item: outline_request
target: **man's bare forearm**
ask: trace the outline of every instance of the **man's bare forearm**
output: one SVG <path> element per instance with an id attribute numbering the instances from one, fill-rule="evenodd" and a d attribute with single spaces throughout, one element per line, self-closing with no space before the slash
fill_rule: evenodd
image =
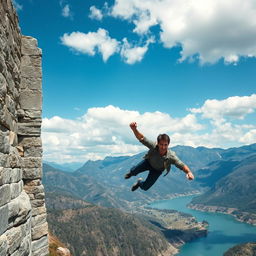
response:
<path id="1" fill-rule="evenodd" d="M 144 137 L 144 135 L 138 131 L 137 127 L 137 123 L 136 122 L 132 122 L 130 125 L 130 127 L 132 130 L 135 136 L 138 140 L 142 140 Z"/>
<path id="2" fill-rule="evenodd" d="M 144 138 L 143 134 L 142 134 L 136 129 L 134 130 L 133 131 L 135 136 L 138 140 L 142 140 Z"/>
<path id="3" fill-rule="evenodd" d="M 186 174 L 189 172 L 190 172 L 190 170 L 188 166 L 186 165 L 184 165 L 183 170 Z"/>
<path id="4" fill-rule="evenodd" d="M 194 179 L 194 175 L 193 174 L 187 165 L 184 165 L 183 170 L 186 174 L 186 175 L 189 180 L 193 180 Z"/>

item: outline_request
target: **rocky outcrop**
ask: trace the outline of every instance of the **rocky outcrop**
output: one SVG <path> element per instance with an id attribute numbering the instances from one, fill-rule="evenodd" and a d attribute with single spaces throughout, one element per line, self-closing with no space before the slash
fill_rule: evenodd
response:
<path id="1" fill-rule="evenodd" d="M 49 232 L 49 236 L 48 234 L 49 240 L 49 255 L 54 256 L 72 256 L 69 249 L 67 248 L 66 247 L 57 237 L 53 235 Z"/>
<path id="2" fill-rule="evenodd" d="M 58 247 L 56 251 L 57 251 L 57 255 L 60 256 L 71 256 L 69 249 L 61 247 Z"/>
<path id="3" fill-rule="evenodd" d="M 46 214 L 44 188 L 41 182 L 42 170 L 41 116 L 42 108 L 42 90 L 41 51 L 37 46 L 37 42 L 35 38 L 22 36 L 19 29 L 18 20 L 15 10 L 13 8 L 11 0 L 0 0 L 0 256 L 48 255 L 48 227 L 46 219 Z"/>

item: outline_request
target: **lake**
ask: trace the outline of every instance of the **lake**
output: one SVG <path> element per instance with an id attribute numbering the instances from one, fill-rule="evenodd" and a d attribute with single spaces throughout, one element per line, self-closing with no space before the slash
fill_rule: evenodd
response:
<path id="1" fill-rule="evenodd" d="M 180 253 L 176 256 L 221 256 L 230 248 L 237 244 L 242 243 L 256 241 L 256 227 L 245 223 L 238 222 L 231 216 L 224 214 L 216 213 L 212 213 L 202 212 L 187 208 L 186 206 L 191 200 L 194 196 L 186 196 L 168 200 L 158 201 L 150 204 L 151 207 L 159 209 L 171 209 L 190 214 L 194 216 L 199 221 L 206 220 L 209 224 L 209 232 L 207 237 L 200 238 L 186 244 L 181 248 Z"/>

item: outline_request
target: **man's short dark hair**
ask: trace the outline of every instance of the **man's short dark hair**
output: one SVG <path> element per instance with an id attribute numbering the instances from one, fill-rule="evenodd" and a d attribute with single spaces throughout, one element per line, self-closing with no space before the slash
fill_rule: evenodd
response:
<path id="1" fill-rule="evenodd" d="M 158 143 L 163 140 L 168 142 L 169 145 L 170 141 L 170 137 L 166 134 L 159 134 L 157 138 L 157 141 Z"/>

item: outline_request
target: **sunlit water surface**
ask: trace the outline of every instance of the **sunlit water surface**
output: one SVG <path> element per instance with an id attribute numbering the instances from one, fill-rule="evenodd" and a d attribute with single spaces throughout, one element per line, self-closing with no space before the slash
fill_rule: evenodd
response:
<path id="1" fill-rule="evenodd" d="M 256 241 L 256 227 L 245 223 L 238 222 L 231 216 L 225 214 L 213 213 L 202 212 L 195 210 L 187 208 L 186 206 L 191 200 L 194 196 L 186 196 L 173 199 L 160 201 L 150 204 L 151 207 L 159 209 L 171 209 L 176 210 L 193 215 L 199 221 L 206 220 L 209 224 L 209 232 L 207 237 L 200 238 L 186 244 L 181 248 L 180 253 L 176 256 L 222 256 L 225 251 L 237 244 L 242 243 Z"/>

